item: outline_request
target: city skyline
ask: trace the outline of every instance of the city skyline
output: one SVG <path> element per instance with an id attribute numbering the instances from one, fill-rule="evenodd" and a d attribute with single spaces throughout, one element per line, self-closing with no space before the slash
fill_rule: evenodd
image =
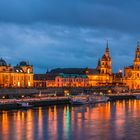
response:
<path id="1" fill-rule="evenodd" d="M 63 0 L 59 1 L 54 0 L 40 1 L 34 0 L 27 1 L 27 0 L 20 2 L 16 0 L 11 4 L 9 0 L 5 0 L 0 2 L 1 13 L 0 14 L 0 56 L 13 65 L 22 60 L 29 61 L 34 67 L 35 73 L 42 73 L 46 72 L 47 68 L 50 69 L 60 67 L 95 67 L 97 63 L 98 58 L 101 57 L 104 50 L 106 46 L 106 40 L 109 40 L 109 46 L 111 55 L 113 62 L 113 71 L 117 71 L 117 70 L 133 63 L 134 56 L 135 54 L 136 42 L 140 40 L 139 37 L 140 36 L 139 25 L 140 21 L 138 17 L 140 2 L 136 0 L 132 2 L 133 1 L 128 0 L 127 3 L 120 0 L 113 2 L 110 0 L 103 1 L 101 0 L 95 0 L 94 2 L 91 0 L 73 1 L 75 0 L 67 1 Z"/>
<path id="2" fill-rule="evenodd" d="M 0 58 L 3 59 L 6 61 L 7 65 L 14 65 L 14 66 L 18 65 L 19 61 L 25 61 L 26 62 L 34 66 L 34 72 L 37 73 L 47 73 L 45 72 L 52 70 L 50 69 L 59 68 L 95 68 L 97 66 L 98 62 L 98 60 L 102 58 L 103 53 L 99 55 L 101 56 L 95 59 L 98 59 L 94 61 L 96 62 L 94 63 L 93 64 L 91 67 L 89 67 L 85 65 L 84 67 L 80 66 L 82 67 L 75 66 L 77 67 L 74 67 L 68 64 L 67 67 L 63 66 L 60 65 L 60 67 L 57 67 L 53 66 L 49 68 L 48 66 L 47 68 L 47 64 L 45 69 L 45 67 L 43 68 L 39 71 L 37 71 L 35 66 L 37 65 L 32 63 L 30 62 L 32 61 L 28 61 L 30 60 L 23 58 L 25 59 L 18 59 L 20 60 L 16 62 L 13 64 L 7 61 L 9 59 L 6 59 L 2 57 Z M 115 70 L 113 66 L 116 65 L 112 63 L 112 68 L 113 72 L 117 72 L 121 69 L 122 70 L 126 67 L 134 64 L 133 63 L 134 58 L 133 57 L 131 61 L 130 59 L 131 55 L 128 60 L 129 61 L 127 66 L 127 64 L 123 64 L 125 65 L 121 67 L 117 67 Z M 106 47 L 109 46 L 108 40 L 107 39 L 106 46 L 104 49 L 104 51 Z M 135 48 L 136 51 L 137 45 L 139 45 L 139 42 L 137 42 L 137 44 Z M 121 66 L 121 62 L 120 64 L 117 66 Z M 135 53 L 134 51 L 134 55 L 135 57 Z M 112 52 L 109 53 L 112 54 Z M 111 56 L 112 58 L 114 57 L 112 56 Z M 59 65 L 59 61 L 58 64 Z M 110 47 L 109 48 L 110 50 Z"/>

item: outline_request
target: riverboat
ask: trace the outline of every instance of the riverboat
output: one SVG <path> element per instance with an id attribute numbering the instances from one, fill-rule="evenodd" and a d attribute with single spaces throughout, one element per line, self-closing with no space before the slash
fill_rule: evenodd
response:
<path id="1" fill-rule="evenodd" d="M 79 105 L 88 104 L 92 104 L 106 102 L 109 100 L 109 97 L 103 95 L 97 96 L 93 95 L 91 96 L 92 95 L 88 96 L 84 95 L 86 96 L 82 96 L 78 95 L 80 96 L 74 96 L 70 98 L 70 103 L 73 105 Z"/>
<path id="2" fill-rule="evenodd" d="M 79 105 L 88 104 L 88 98 L 85 96 L 74 96 L 70 98 L 70 104 L 75 105 Z"/>
<path id="3" fill-rule="evenodd" d="M 21 102 L 17 104 L 19 105 L 18 106 L 22 107 L 20 108 L 26 108 L 24 109 L 28 108 L 32 108 L 34 106 L 32 105 L 31 105 L 27 102 Z"/>

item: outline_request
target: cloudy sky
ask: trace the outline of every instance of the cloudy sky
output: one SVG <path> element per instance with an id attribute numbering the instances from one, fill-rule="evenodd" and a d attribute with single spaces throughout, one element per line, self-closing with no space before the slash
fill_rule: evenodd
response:
<path id="1" fill-rule="evenodd" d="M 112 57 L 113 65 L 113 70 L 114 72 L 123 67 L 132 63 L 134 58 L 137 41 L 140 41 L 140 0 L 68 0 L 0 0 L 0 56 L 4 58 L 8 63 L 15 65 L 22 60 L 30 61 L 30 63 L 34 65 L 34 69 L 35 73 L 45 73 L 47 68 L 49 69 L 59 67 L 88 67 L 95 68 L 98 58 L 102 56 L 104 52 L 106 45 L 106 40 L 110 41 L 109 42 L 110 53 Z"/>

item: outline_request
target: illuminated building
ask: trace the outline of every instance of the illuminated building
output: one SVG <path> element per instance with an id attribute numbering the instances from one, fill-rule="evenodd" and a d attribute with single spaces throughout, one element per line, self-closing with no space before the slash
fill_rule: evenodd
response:
<path id="1" fill-rule="evenodd" d="M 6 88 L 10 88 L 25 87 L 33 87 L 33 67 L 26 62 L 24 61 L 20 62 L 20 64 L 14 67 L 11 67 L 13 66 L 7 64 L 6 61 L 1 58 L 0 61 L 0 87 Z"/>
<path id="2" fill-rule="evenodd" d="M 113 85 L 125 86 L 125 84 L 123 82 L 123 75 L 122 70 L 120 70 L 116 73 L 111 74 L 113 75 L 113 79 L 112 84 Z"/>
<path id="3" fill-rule="evenodd" d="M 106 46 L 105 54 L 103 55 L 101 60 L 99 59 L 98 63 L 97 68 L 93 69 L 88 69 L 86 70 L 86 74 L 88 78 L 89 86 L 100 86 L 111 85 L 112 83 L 112 60 L 110 56 L 108 45 L 108 42 L 107 44 L 107 48 Z"/>
<path id="4" fill-rule="evenodd" d="M 112 62 L 109 51 L 108 44 L 107 42 L 107 45 L 105 53 L 102 57 L 102 59 L 98 61 L 98 64 L 96 68 L 95 69 L 87 68 L 60 68 L 54 69 L 49 72 L 48 71 L 45 76 L 45 74 L 35 74 L 34 77 L 34 83 L 35 87 L 87 87 L 98 86 L 102 86 L 111 85 L 112 83 L 113 78 L 112 69 Z"/>
<path id="5" fill-rule="evenodd" d="M 136 50 L 136 53 L 133 65 L 124 68 L 124 78 L 122 70 L 118 70 L 120 71 L 116 73 L 112 73 L 112 58 L 111 60 L 108 44 L 108 42 L 105 50 L 105 52 L 102 57 L 102 58 L 98 60 L 98 63 L 96 68 L 59 68 L 51 70 L 51 71 L 41 75 L 35 75 L 34 82 L 35 87 L 82 87 L 98 87 L 102 86 L 103 87 L 109 86 L 111 87 L 116 86 L 118 88 L 125 89 L 126 91 L 126 87 L 129 87 L 129 89 L 140 89 L 140 47 L 138 43 Z M 10 65 L 9 68 L 7 69 L 10 69 Z M 19 85 L 19 83 L 16 84 Z"/>
<path id="6" fill-rule="evenodd" d="M 42 88 L 46 88 L 47 86 L 47 75 L 45 74 L 34 74 L 34 87 Z"/>
<path id="7" fill-rule="evenodd" d="M 88 85 L 88 80 L 86 75 L 85 74 L 85 69 L 83 68 L 84 69 L 78 68 L 65 68 L 63 69 L 54 69 L 49 72 L 49 74 L 48 72 L 46 76 L 47 80 L 47 87 L 87 87 Z"/>
<path id="8" fill-rule="evenodd" d="M 124 70 L 124 76 L 123 81 L 129 88 L 130 89 L 140 89 L 140 48 L 139 44 L 137 44 L 135 58 L 132 66 L 125 67 Z"/>

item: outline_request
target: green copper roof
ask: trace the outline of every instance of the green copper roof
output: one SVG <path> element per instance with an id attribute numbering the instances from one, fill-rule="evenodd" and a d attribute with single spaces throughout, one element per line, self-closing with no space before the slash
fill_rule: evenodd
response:
<path id="1" fill-rule="evenodd" d="M 87 78 L 87 76 L 86 75 L 78 74 L 68 74 L 60 73 L 59 76 L 61 76 L 63 78 L 80 78 L 78 77 L 83 78 Z"/>

